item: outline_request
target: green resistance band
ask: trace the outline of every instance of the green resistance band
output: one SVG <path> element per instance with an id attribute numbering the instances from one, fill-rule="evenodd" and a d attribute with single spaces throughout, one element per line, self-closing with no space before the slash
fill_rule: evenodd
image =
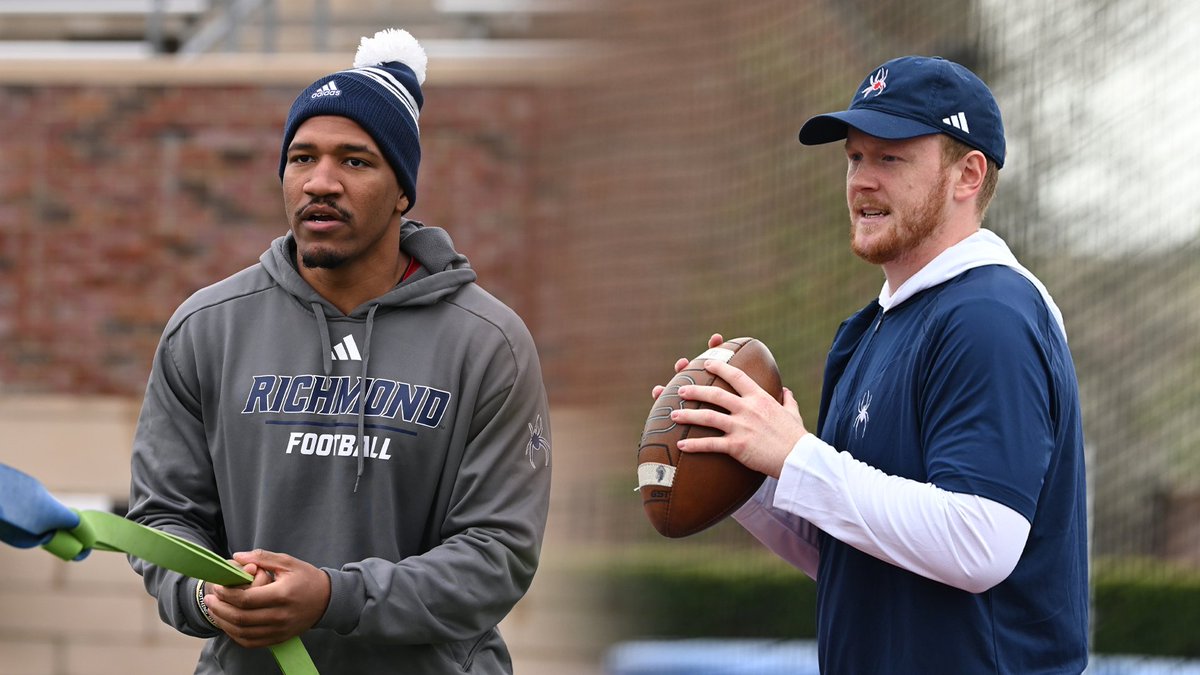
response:
<path id="1" fill-rule="evenodd" d="M 225 586 L 243 585 L 252 582 L 253 578 L 238 567 L 205 548 L 170 533 L 150 528 L 110 513 L 91 510 L 75 510 L 80 518 L 79 526 L 70 530 L 58 530 L 44 548 L 60 558 L 70 561 L 86 549 L 125 553 L 190 577 Z M 269 649 L 284 675 L 320 675 L 299 637 L 294 637 Z"/>

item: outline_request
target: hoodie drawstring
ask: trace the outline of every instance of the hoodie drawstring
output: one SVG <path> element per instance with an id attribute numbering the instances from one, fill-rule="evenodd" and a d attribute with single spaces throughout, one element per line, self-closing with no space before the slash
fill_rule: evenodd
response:
<path id="1" fill-rule="evenodd" d="M 321 346 L 322 350 L 324 375 L 329 376 L 332 372 L 332 345 L 329 336 L 328 328 L 324 310 L 320 303 L 312 302 L 311 307 L 316 317 L 318 327 L 318 331 L 321 338 Z"/>
<path id="2" fill-rule="evenodd" d="M 362 361 L 360 394 L 359 401 L 357 442 L 359 447 L 357 473 L 354 488 L 355 493 L 364 470 L 365 464 L 365 453 L 367 449 L 365 443 L 365 404 L 368 394 L 367 377 L 374 317 L 379 305 L 375 304 L 370 307 L 367 317 L 365 330 L 364 343 L 361 351 Z"/>
<path id="3" fill-rule="evenodd" d="M 362 364 L 360 379 L 360 392 L 358 400 L 358 416 L 356 446 L 357 450 L 357 472 L 353 491 L 356 492 L 365 468 L 365 454 L 367 450 L 365 442 L 365 409 L 369 391 L 367 378 L 374 318 L 379 305 L 375 304 L 370 307 L 367 315 L 364 342 L 361 352 Z M 321 340 L 324 374 L 328 377 L 332 372 L 332 347 L 325 312 L 320 303 L 312 302 L 311 306 L 316 317 Z"/>

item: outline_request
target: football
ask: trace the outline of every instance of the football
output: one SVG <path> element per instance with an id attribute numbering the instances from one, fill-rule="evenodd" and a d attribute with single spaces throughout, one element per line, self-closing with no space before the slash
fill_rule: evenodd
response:
<path id="1" fill-rule="evenodd" d="M 670 417 L 671 410 L 679 408 L 715 407 L 705 403 L 682 400 L 678 394 L 679 387 L 692 384 L 717 386 L 732 392 L 733 388 L 723 380 L 703 369 L 709 359 L 720 359 L 740 369 L 777 400 L 782 401 L 782 382 L 775 360 L 765 344 L 754 338 L 744 337 L 727 341 L 698 355 L 670 380 L 653 404 L 645 424 L 638 451 L 638 483 L 647 517 L 658 532 L 664 536 L 674 538 L 689 536 L 712 526 L 732 513 L 751 497 L 765 479 L 765 475 L 747 468 L 727 455 L 718 453 L 682 453 L 675 444 L 682 439 L 722 435 L 720 431 L 709 427 L 674 424 Z"/>

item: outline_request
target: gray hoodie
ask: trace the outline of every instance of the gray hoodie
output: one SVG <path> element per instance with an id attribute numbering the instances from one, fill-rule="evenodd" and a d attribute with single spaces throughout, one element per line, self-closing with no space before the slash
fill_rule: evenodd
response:
<path id="1" fill-rule="evenodd" d="M 474 283 L 476 275 L 443 230 L 405 221 L 400 247 L 422 265 L 419 271 L 387 293 L 345 315 L 318 295 L 297 273 L 292 235 L 277 238 L 257 264 L 192 295 L 169 320 L 156 354 L 134 440 L 129 518 L 192 540 L 223 555 L 260 548 L 288 554 L 325 569 L 331 580 L 331 599 L 323 618 L 301 638 L 323 675 L 338 673 L 507 673 L 513 668 L 496 626 L 532 583 L 548 511 L 550 438 L 547 402 L 533 339 L 517 315 Z M 133 559 L 164 620 L 186 634 L 209 638 L 195 672 L 259 675 L 278 671 L 267 649 L 245 650 L 209 625 L 195 604 L 193 579 Z"/>

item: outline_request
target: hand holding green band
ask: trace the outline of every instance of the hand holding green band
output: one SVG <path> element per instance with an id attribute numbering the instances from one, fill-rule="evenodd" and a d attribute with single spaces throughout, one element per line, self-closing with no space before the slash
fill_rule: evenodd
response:
<path id="1" fill-rule="evenodd" d="M 77 511 L 62 505 L 35 479 L 6 465 L 0 464 L 0 541 L 23 548 L 39 545 L 66 561 L 77 560 L 91 550 L 122 552 L 190 577 L 225 586 L 236 586 L 252 583 L 253 577 L 234 564 L 199 545 L 169 533 L 151 528 L 107 512 L 87 510 Z M 299 636 L 269 648 L 284 675 L 319 675 Z"/>
<path id="2" fill-rule="evenodd" d="M 79 515 L 80 525 L 70 530 L 58 530 L 44 548 L 64 560 L 73 560 L 81 551 L 89 549 L 127 553 L 151 563 L 196 579 L 227 586 L 243 585 L 253 581 L 253 577 L 238 567 L 209 550 L 173 534 L 147 527 L 107 512 L 84 510 L 75 512 Z M 316 668 L 299 638 L 295 637 L 269 648 L 284 675 L 318 675 Z"/>
<path id="3" fill-rule="evenodd" d="M 72 560 L 83 549 L 122 552 L 191 577 L 227 586 L 247 584 L 253 582 L 253 577 L 209 550 L 173 534 L 150 528 L 107 512 L 85 510 L 76 512 L 80 518 L 80 526 L 70 530 L 58 530 L 52 539 L 42 547 L 64 560 Z"/>

